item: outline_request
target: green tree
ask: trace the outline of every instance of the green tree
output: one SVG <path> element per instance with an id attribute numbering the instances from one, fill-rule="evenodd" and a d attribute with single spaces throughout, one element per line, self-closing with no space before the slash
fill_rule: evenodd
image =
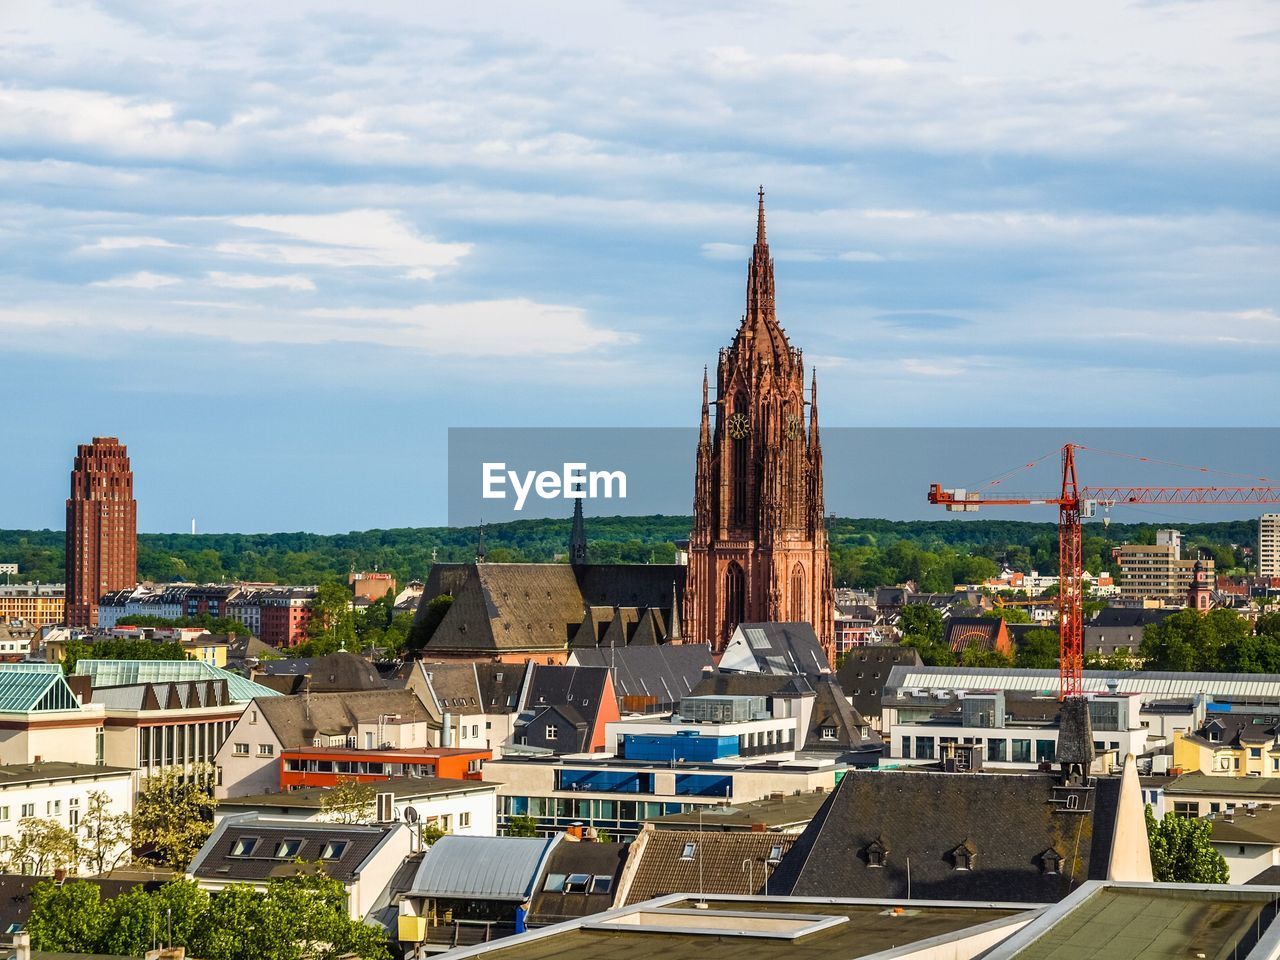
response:
<path id="1" fill-rule="evenodd" d="M 1015 663 L 1017 667 L 1028 669 L 1057 669 L 1059 659 L 1059 637 L 1057 632 L 1049 629 L 1032 629 L 1023 634 L 1016 651 Z"/>
<path id="2" fill-rule="evenodd" d="M 988 618 L 1003 619 L 1006 623 L 1025 624 L 1032 622 L 1030 614 L 1020 607 L 1014 606 L 1005 606 L 986 611 L 981 616 Z"/>
<path id="3" fill-rule="evenodd" d="M 322 817 L 329 822 L 350 824 L 369 823 L 374 819 L 377 794 L 377 790 L 372 784 L 362 783 L 353 779 L 344 779 L 326 792 L 321 804 Z"/>
<path id="4" fill-rule="evenodd" d="M 1204 614 L 1187 608 L 1171 615 L 1160 622 L 1146 627 L 1139 652 L 1149 669 L 1178 671 L 1220 672 L 1223 668 L 1224 657 L 1237 656 L 1232 650 L 1240 650 L 1240 659 L 1246 659 L 1248 653 L 1242 649 L 1250 632 L 1249 624 L 1232 610 L 1220 609 Z"/>
<path id="5" fill-rule="evenodd" d="M 908 604 L 903 607 L 900 614 L 900 627 L 904 636 L 913 636 L 931 643 L 940 643 L 943 637 L 944 623 L 941 613 L 931 606 L 924 604 Z"/>
<path id="6" fill-rule="evenodd" d="M 1228 869 L 1225 859 L 1211 846 L 1212 823 L 1207 820 L 1177 816 L 1167 812 L 1162 820 L 1157 821 L 1150 805 L 1145 808 L 1145 813 L 1154 880 L 1158 882 L 1197 883 L 1228 883 Z"/>
<path id="7" fill-rule="evenodd" d="M 104 791 L 90 791 L 78 828 L 83 836 L 82 855 L 89 868 L 97 875 L 113 869 L 130 856 L 132 845 L 132 819 L 129 814 L 111 812 L 111 797 Z"/>
<path id="8" fill-rule="evenodd" d="M 18 822 L 18 836 L 3 850 L 9 872 L 47 875 L 58 869 L 78 872 L 81 856 L 80 842 L 75 833 L 53 818 L 25 817 Z"/>
<path id="9" fill-rule="evenodd" d="M 537 821 L 534 817 L 527 815 L 517 815 L 509 818 L 506 830 L 506 836 L 523 837 L 534 837 L 538 835 L 537 826 Z"/>
<path id="10" fill-rule="evenodd" d="M 200 765 L 189 772 L 177 767 L 167 767 L 144 779 L 135 804 L 132 828 L 134 844 L 140 848 L 149 849 L 161 863 L 179 869 L 185 868 L 212 832 L 212 816 L 216 805 L 212 792 L 213 771 L 210 765 Z"/>
<path id="11" fill-rule="evenodd" d="M 1014 667 L 1014 658 L 996 650 L 983 648 L 975 643 L 970 643 L 959 656 L 959 664 L 966 667 L 1003 669 Z"/>
<path id="12" fill-rule="evenodd" d="M 39 882 L 32 890 L 30 901 L 31 914 L 26 927 L 35 949 L 43 951 L 92 954 L 100 951 L 113 920 L 110 906 L 102 902 L 99 886 L 82 880 L 72 880 L 60 885 L 52 881 Z"/>
<path id="13" fill-rule="evenodd" d="M 312 607 L 312 615 L 308 625 L 308 633 L 312 655 L 317 656 L 341 650 L 355 650 L 358 642 L 355 627 L 355 617 L 351 607 L 352 593 L 347 587 L 334 581 L 320 584 Z"/>

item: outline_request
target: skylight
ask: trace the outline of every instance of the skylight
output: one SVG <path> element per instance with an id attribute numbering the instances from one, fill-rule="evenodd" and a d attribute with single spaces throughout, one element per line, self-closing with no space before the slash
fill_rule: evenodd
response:
<path id="1" fill-rule="evenodd" d="M 274 855 L 275 859 L 292 859 L 297 857 L 302 845 L 302 840 L 294 838 L 287 838 L 282 840 L 277 844 Z"/>
<path id="2" fill-rule="evenodd" d="M 684 844 L 680 859 L 685 860 L 693 859 L 696 849 L 696 842 L 688 842 Z"/>
<path id="3" fill-rule="evenodd" d="M 259 838 L 252 836 L 239 837 L 235 840 L 229 853 L 230 857 L 247 857 L 251 855 L 252 851 L 257 844 Z"/>

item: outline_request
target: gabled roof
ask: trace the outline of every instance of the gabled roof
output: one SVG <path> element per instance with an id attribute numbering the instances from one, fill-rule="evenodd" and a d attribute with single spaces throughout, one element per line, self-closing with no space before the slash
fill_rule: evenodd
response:
<path id="1" fill-rule="evenodd" d="M 829 672 L 830 667 L 812 625 L 804 622 L 785 622 L 781 623 L 744 623 L 737 627 L 720 660 L 720 670 L 746 671 L 770 674 L 795 674 L 811 676 Z"/>
<path id="2" fill-rule="evenodd" d="M 77 662 L 74 675 L 91 677 L 94 686 L 127 686 L 142 683 L 184 682 L 206 680 L 226 680 L 233 702 L 244 703 L 255 699 L 279 696 L 277 692 L 231 672 L 197 660 L 166 661 L 154 660 L 105 660 L 83 659 Z"/>
<path id="3" fill-rule="evenodd" d="M 864 718 L 850 705 L 838 683 L 831 676 L 816 681 L 815 688 L 816 693 L 805 744 L 805 749 L 873 750 L 878 752 L 882 746 L 880 738 L 869 731 L 864 738 L 861 732 L 869 727 Z M 835 730 L 835 740 L 822 737 L 824 728 Z"/>
<path id="4" fill-rule="evenodd" d="M 602 912 L 611 908 L 618 889 L 618 881 L 627 857 L 629 845 L 624 843 L 576 842 L 566 840 L 552 849 L 541 875 L 538 879 L 531 899 L 529 921 L 534 924 L 545 925 Z M 565 881 L 572 877 L 578 884 L 567 885 Z"/>
<path id="5" fill-rule="evenodd" d="M 998 649 L 1004 624 L 1003 619 L 982 617 L 952 617 L 947 622 L 943 642 L 954 652 L 962 652 L 971 647 L 986 650 Z"/>
<path id="6" fill-rule="evenodd" d="M 340 692 L 385 689 L 385 682 L 371 663 L 357 654 L 345 651 L 339 651 L 315 658 L 289 658 L 263 661 L 259 667 L 258 682 L 284 693 L 299 692 L 307 675 L 310 679 L 305 682 L 312 693 Z"/>
<path id="7" fill-rule="evenodd" d="M 642 701 L 652 699 L 654 706 L 674 706 L 700 682 L 704 669 L 712 665 L 710 649 L 702 644 L 666 644 L 654 646 L 636 646 L 617 649 L 575 649 L 570 655 L 568 664 L 591 667 L 606 667 L 612 671 L 615 691 L 621 702 L 633 697 L 636 708 Z"/>
<path id="8" fill-rule="evenodd" d="M 474 663 L 474 667 L 484 712 L 494 714 L 513 713 L 519 710 L 519 698 L 527 669 L 532 669 L 532 665 L 518 665 L 498 663 Z"/>
<path id="9" fill-rule="evenodd" d="M 549 838 L 489 837 L 448 835 L 437 840 L 426 852 L 409 891 L 410 896 L 436 897 L 523 902 L 530 896 L 548 855 L 563 839 L 563 833 Z"/>
<path id="10" fill-rule="evenodd" d="M 0 713 L 20 713 L 77 710 L 81 708 L 81 704 L 66 681 L 61 666 L 57 664 L 25 663 L 0 664 Z"/>
<path id="11" fill-rule="evenodd" d="M 468 662 L 429 663 L 419 660 L 416 665 L 427 681 L 441 712 L 474 714 L 485 712 L 475 664 Z"/>
<path id="12" fill-rule="evenodd" d="M 907 894 L 907 860 L 910 859 L 911 897 L 938 900 L 1052 902 L 1061 899 L 1086 879 L 1105 879 L 1120 787 L 1118 778 L 1097 778 L 1094 790 L 1080 794 L 1078 809 L 1068 809 L 1068 794 L 1053 776 L 884 771 L 847 772 L 821 812 L 814 818 L 780 868 L 772 892 L 803 896 L 900 898 Z M 975 852 L 973 869 L 958 869 L 950 853 L 967 841 Z M 1050 872 L 1043 855 L 1050 848 L 1064 857 L 1060 873 Z M 877 842 L 885 849 L 884 866 L 875 866 L 866 853 Z"/>
<path id="13" fill-rule="evenodd" d="M 609 676 L 609 670 L 603 667 L 535 665 L 529 686 L 526 701 L 522 706 L 527 710 L 538 710 L 547 705 L 567 705 L 580 712 L 588 721 L 593 722 L 599 709 Z"/>
<path id="14" fill-rule="evenodd" d="M 410 690 L 384 690 L 362 692 L 279 696 L 255 701 L 255 705 L 278 738 L 283 749 L 292 749 L 311 745 L 317 735 L 337 736 L 354 733 L 358 722 L 371 722 L 384 715 L 399 715 L 401 722 L 429 722 L 429 716 L 418 697 Z"/>

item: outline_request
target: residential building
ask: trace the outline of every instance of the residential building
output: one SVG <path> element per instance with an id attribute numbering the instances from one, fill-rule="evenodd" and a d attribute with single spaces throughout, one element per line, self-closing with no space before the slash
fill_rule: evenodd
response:
<path id="1" fill-rule="evenodd" d="M 481 779 L 481 770 L 491 754 L 486 750 L 435 747 L 439 730 L 416 695 L 410 690 L 384 690 L 363 692 L 276 696 L 258 699 L 247 708 L 217 755 L 221 783 L 215 794 L 220 798 L 259 794 L 310 786 L 332 786 L 344 780 L 375 782 L 401 776 L 438 776 L 456 779 Z"/>
<path id="2" fill-rule="evenodd" d="M 21 821 L 33 818 L 52 820 L 84 840 L 88 840 L 90 803 L 92 794 L 101 794 L 106 801 L 105 815 L 133 815 L 134 782 L 132 769 L 59 760 L 37 762 L 0 765 L 0 859 L 8 860 L 22 830 Z M 101 852 L 109 867 L 130 851 L 124 843 Z M 90 865 L 83 863 L 78 866 L 88 871 Z"/>
<path id="3" fill-rule="evenodd" d="M 709 807 L 699 806 L 695 811 L 654 817 L 645 824 L 656 830 L 771 833 L 798 834 L 804 830 L 828 799 L 828 792 L 820 788 L 812 792 L 793 794 L 775 794 L 763 799 Z"/>
<path id="4" fill-rule="evenodd" d="M 254 597 L 258 610 L 256 618 L 259 628 L 256 636 L 273 647 L 286 648 L 295 646 L 306 639 L 312 612 L 311 608 L 317 592 L 316 587 L 280 587 L 258 591 Z M 234 616 L 238 613 L 249 618 L 243 621 L 249 626 L 249 619 L 255 619 L 244 606 L 238 606 L 232 601 L 228 611 Z"/>
<path id="5" fill-rule="evenodd" d="M 0 662 L 17 662 L 28 658 L 39 649 L 39 629 L 32 624 L 19 618 L 0 619 Z"/>
<path id="6" fill-rule="evenodd" d="M 59 665 L 36 663 L 0 664 L 0 765 L 17 764 L 38 764 L 47 760 L 74 758 L 80 762 L 105 763 L 105 715 L 101 704 L 83 704 L 72 690 Z"/>
<path id="7" fill-rule="evenodd" d="M 416 831 L 426 826 L 461 835 L 490 836 L 496 835 L 496 784 L 470 780 L 428 777 L 396 777 L 372 784 L 377 794 L 388 797 L 390 815 L 386 820 L 404 822 Z M 333 796 L 331 787 L 306 787 L 281 792 L 226 798 L 219 801 L 215 818 L 248 813 L 254 813 L 275 819 L 311 822 L 332 822 L 325 812 L 325 802 Z M 376 804 L 370 808 L 370 820 L 377 809 Z"/>
<path id="8" fill-rule="evenodd" d="M 629 844 L 612 842 L 574 842 L 571 833 L 564 842 L 555 845 L 550 852 L 530 900 L 528 923 L 530 927 L 540 927 L 591 916 L 611 909 L 614 905 L 630 849 Z"/>
<path id="9" fill-rule="evenodd" d="M 54 584 L 27 583 L 0 585 L 0 620 L 22 619 L 38 629 L 63 623 L 65 619 L 65 584 Z"/>
<path id="10" fill-rule="evenodd" d="M 92 443 L 78 446 L 71 477 L 69 497 L 66 502 L 66 623 L 71 626 L 91 627 L 97 625 L 97 603 L 102 594 L 135 586 L 137 579 L 137 503 L 133 496 L 133 478 L 126 447 L 113 437 L 94 437 Z"/>
<path id="11" fill-rule="evenodd" d="M 1259 519 L 1258 526 L 1257 561 L 1259 577 L 1268 578 L 1280 577 L 1280 514 L 1263 514 Z"/>
<path id="12" fill-rule="evenodd" d="M 1123 655 L 1136 656 L 1139 652 L 1146 627 L 1159 623 L 1176 611 L 1172 609 L 1160 609 L 1105 607 L 1083 624 L 1083 638 L 1085 652 L 1108 656 Z"/>
<path id="13" fill-rule="evenodd" d="M 850 650 L 837 671 L 840 687 L 857 713 L 875 730 L 881 730 L 882 696 L 892 668 L 899 664 L 910 667 L 922 666 L 918 649 L 894 644 L 869 644 Z"/>
<path id="14" fill-rule="evenodd" d="M 601 667 L 546 666 L 534 664 L 520 712 L 515 721 L 513 736 L 516 745 L 532 747 L 555 754 L 601 753 L 610 748 L 606 727 L 619 718 L 617 699 L 609 669 Z"/>
<path id="15" fill-rule="evenodd" d="M 212 584 L 194 587 L 186 591 L 184 616 L 190 618 L 205 616 L 217 619 L 229 616 L 230 603 L 240 594 L 242 588 L 237 585 Z"/>
<path id="16" fill-rule="evenodd" d="M 440 729 L 440 746 L 491 750 L 497 757 L 511 737 L 518 708 L 517 702 L 526 676 L 533 668 L 533 664 L 517 665 L 467 662 L 431 662 L 420 660 L 409 662 L 405 684 L 423 703 L 432 720 Z"/>
<path id="17" fill-rule="evenodd" d="M 1072 777 L 1060 774 L 1026 775 L 893 771 L 847 773 L 826 804 L 783 859 L 773 879 L 770 892 L 805 897 L 857 897 L 1049 903 L 1063 899 L 1082 882 L 1090 879 L 1151 880 L 1151 871 L 1140 789 L 1134 761 L 1129 757 L 1122 777 Z"/>
<path id="18" fill-rule="evenodd" d="M 249 671 L 253 680 L 282 694 L 357 692 L 386 689 L 386 683 L 372 663 L 360 655 L 345 650 L 313 658 L 280 658 L 259 660 Z"/>
<path id="19" fill-rule="evenodd" d="M 1280 778 L 1280 704 L 1254 710 L 1226 713 L 1212 712 L 1207 714 L 1204 722 L 1197 730 L 1175 734 L 1173 741 L 1173 768 L 1184 773 L 1200 773 L 1212 776 Z"/>
<path id="20" fill-rule="evenodd" d="M 547 838 L 483 837 L 445 836 L 432 845 L 423 856 L 407 891 L 399 899 L 398 938 L 407 945 L 436 943 L 435 952 L 458 943 L 467 927 L 479 940 L 488 941 L 515 933 L 517 909 L 529 902 L 539 888 L 553 851 L 565 842 L 563 832 Z"/>
<path id="21" fill-rule="evenodd" d="M 1212 825 L 1212 846 L 1225 859 L 1230 882 L 1238 884 L 1258 881 L 1271 884 L 1275 883 L 1277 870 L 1272 868 L 1280 868 L 1280 807 L 1254 802 L 1247 802 L 1230 809 L 1225 809 L 1208 815 Z M 1270 878 L 1259 878 L 1263 873 L 1270 873 Z"/>
<path id="22" fill-rule="evenodd" d="M 1280 777 L 1227 777 L 1198 772 L 1182 774 L 1164 783 L 1162 789 L 1165 811 L 1176 815 L 1195 818 L 1233 811 L 1243 811 L 1252 804 L 1256 807 L 1280 807 Z"/>
<path id="23" fill-rule="evenodd" d="M 207 892 L 216 893 L 234 884 L 245 884 L 263 891 L 270 880 L 311 869 L 310 864 L 320 864 L 327 875 L 341 882 L 346 892 L 348 914 L 352 920 L 362 920 L 371 912 L 412 850 L 412 834 L 405 823 L 350 824 L 332 823 L 317 824 L 288 820 L 275 820 L 248 814 L 222 818 L 187 869 L 186 876 Z"/>
<path id="24" fill-rule="evenodd" d="M 714 403 L 708 397 L 709 385 L 705 372 L 694 486 L 693 523 L 689 552 L 689 584 L 682 616 L 687 641 L 709 645 L 717 654 L 724 651 L 736 628 L 742 623 L 806 622 L 812 627 L 828 664 L 834 665 L 834 602 L 824 507 L 822 450 L 819 432 L 816 373 L 812 376 L 807 404 L 802 352 L 792 346 L 776 315 L 773 260 L 766 240 L 763 190 L 759 199 L 756 237 L 748 269 L 746 312 L 730 345 L 719 352 Z"/>
<path id="25" fill-rule="evenodd" d="M 972 648 L 980 651 L 998 653 L 1011 658 L 1015 651 L 1004 619 L 996 617 L 971 617 L 953 616 L 946 621 L 943 643 L 954 653 L 961 654 Z"/>

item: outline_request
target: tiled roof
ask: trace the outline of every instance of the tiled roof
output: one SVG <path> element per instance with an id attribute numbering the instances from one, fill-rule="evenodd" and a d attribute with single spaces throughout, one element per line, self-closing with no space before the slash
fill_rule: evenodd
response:
<path id="1" fill-rule="evenodd" d="M 633 874 L 623 906 L 674 893 L 755 895 L 763 890 L 766 876 L 776 869 L 769 862 L 774 854 L 785 856 L 797 838 L 793 835 L 751 832 L 720 832 L 689 830 L 655 830 L 646 827 L 633 845 L 629 873 Z M 771 887 L 770 893 L 780 892 Z"/>
<path id="2" fill-rule="evenodd" d="M 410 690 L 381 690 L 361 692 L 281 696 L 258 700 L 256 704 L 264 719 L 272 728 L 284 749 L 310 746 L 316 735 L 342 735 L 354 731 L 359 721 L 374 721 L 381 715 L 399 715 L 401 722 L 429 721 L 429 717 L 419 698 Z"/>

